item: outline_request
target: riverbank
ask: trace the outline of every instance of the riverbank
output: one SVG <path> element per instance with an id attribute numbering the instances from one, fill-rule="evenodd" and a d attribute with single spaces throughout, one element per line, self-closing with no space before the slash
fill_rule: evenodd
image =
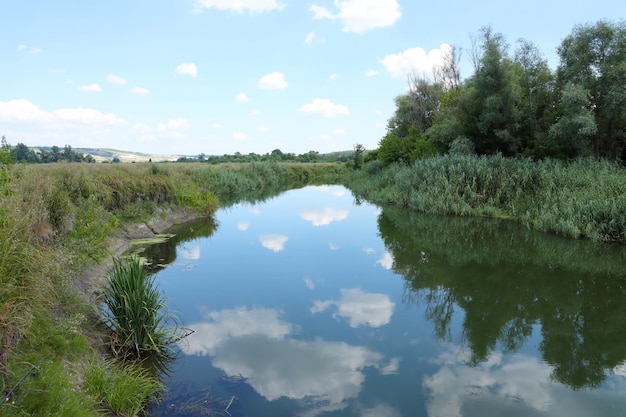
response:
<path id="1" fill-rule="evenodd" d="M 114 392 L 128 397 L 119 412 L 133 415 L 138 406 L 151 394 L 145 388 L 146 375 L 131 375 L 134 386 L 128 387 L 128 377 L 103 358 L 106 347 L 106 330 L 100 323 L 96 299 L 104 285 L 113 261 L 128 249 L 133 239 L 152 237 L 174 225 L 212 214 L 218 209 L 242 200 L 255 201 L 266 199 L 292 187 L 298 187 L 310 182 L 336 182 L 345 169 L 338 164 L 252 164 L 214 167 L 203 164 L 68 164 L 0 166 L 0 390 L 2 401 L 0 411 L 4 416 L 94 416 L 119 407 L 101 394 Z M 92 384 L 94 377 L 106 376 L 106 384 Z"/>
<path id="2" fill-rule="evenodd" d="M 615 242 L 626 245 L 626 170 L 620 164 L 594 159 L 580 159 L 569 162 L 548 159 L 537 161 L 521 158 L 506 158 L 500 155 L 484 156 L 461 156 L 443 155 L 418 160 L 412 165 L 393 164 L 385 167 L 378 161 L 367 163 L 361 172 L 356 173 L 347 186 L 352 190 L 355 196 L 383 206 L 390 205 L 425 213 L 444 215 L 493 217 L 511 219 L 534 229 L 576 239 L 588 239 L 600 242 Z"/>

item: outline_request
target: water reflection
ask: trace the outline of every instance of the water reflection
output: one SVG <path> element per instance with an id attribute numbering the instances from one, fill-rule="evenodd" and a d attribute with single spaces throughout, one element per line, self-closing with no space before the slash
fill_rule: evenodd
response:
<path id="1" fill-rule="evenodd" d="M 332 315 L 335 317 L 341 317 L 346 319 L 351 327 L 355 328 L 361 326 L 380 327 L 390 322 L 395 305 L 391 300 L 388 295 L 384 294 L 367 293 L 357 288 L 352 289 L 341 289 L 341 296 L 339 300 L 326 300 L 324 301 L 316 300 L 311 310 L 312 313 L 319 313 L 327 310 L 334 306 L 337 311 Z"/>
<path id="2" fill-rule="evenodd" d="M 211 236 L 217 228 L 217 223 L 214 217 L 209 217 L 196 220 L 175 226 L 165 232 L 173 235 L 173 237 L 162 243 L 156 244 L 147 244 L 135 247 L 134 250 L 142 252 L 142 255 L 148 259 L 148 273 L 156 273 L 174 262 L 177 257 L 177 247 L 182 246 L 181 255 L 183 259 L 197 261 L 200 257 L 200 249 L 198 245 L 181 246 L 187 243 L 199 238 Z"/>
<path id="3" fill-rule="evenodd" d="M 427 406 L 429 417 L 504 415 L 520 415 L 520 411 L 525 416 L 564 416 L 580 417 L 592 415 L 614 415 L 617 410 L 624 410 L 626 400 L 618 393 L 626 388 L 626 380 L 618 381 L 617 393 L 593 391 L 572 391 L 552 380 L 553 368 L 534 357 L 518 354 L 507 357 L 499 353 L 494 353 L 485 361 L 473 367 L 468 367 L 461 348 L 452 348 L 438 356 L 433 362 L 442 366 L 432 375 L 426 376 L 423 381 L 424 387 L 429 390 L 430 396 Z"/>
<path id="4" fill-rule="evenodd" d="M 288 240 L 288 236 L 284 235 L 276 235 L 272 234 L 270 235 L 263 235 L 259 236 L 259 240 L 262 246 L 274 252 L 280 252 L 284 250 L 285 244 Z"/>
<path id="5" fill-rule="evenodd" d="M 363 346 L 356 346 L 345 342 L 321 340 L 298 340 L 293 337 L 299 332 L 299 327 L 282 319 L 282 312 L 276 309 L 239 307 L 235 309 L 228 309 L 207 312 L 204 321 L 188 325 L 196 331 L 180 344 L 182 351 L 189 355 L 207 355 L 212 357 L 212 365 L 224 372 L 227 377 L 243 378 L 259 394 L 269 401 L 285 398 L 296 400 L 307 400 L 309 406 L 303 415 L 313 416 L 325 411 L 340 410 L 347 406 L 347 401 L 357 397 L 366 378 L 364 369 L 368 367 L 378 369 L 381 374 L 386 375 L 397 372 L 399 361 L 395 359 L 385 363 L 381 354 Z"/>
<path id="6" fill-rule="evenodd" d="M 518 225 L 502 222 L 431 217 L 386 210 L 379 218 L 379 229 L 386 246 L 393 255 L 393 269 L 404 276 L 406 283 L 405 302 L 426 305 L 426 317 L 434 323 L 436 337 L 461 343 L 469 349 L 468 362 L 475 365 L 489 361 L 496 349 L 510 353 L 519 350 L 532 333 L 534 326 L 541 325 L 542 342 L 538 345 L 544 360 L 551 364 L 550 375 L 556 380 L 575 388 L 600 386 L 608 372 L 626 360 L 626 281 L 622 248 L 593 244 L 589 242 L 572 242 L 536 233 L 520 231 Z M 452 334 L 452 322 L 459 306 L 464 314 L 461 335 Z"/>
<path id="7" fill-rule="evenodd" d="M 183 341 L 170 386 L 188 382 L 193 405 L 202 403 L 208 392 L 222 404 L 236 398 L 232 416 L 449 416 L 473 417 L 486 415 L 545 416 L 622 415 L 626 405 L 626 280 L 624 248 L 568 240 L 529 231 L 513 223 L 489 220 L 425 216 L 391 209 L 380 210 L 363 202 L 357 207 L 341 187 L 319 187 L 293 191 L 256 208 L 244 204 L 218 212 L 221 230 L 209 239 L 192 239 L 178 245 L 178 258 L 195 266 L 190 272 L 173 267 L 159 274 L 160 284 L 193 334 Z M 342 221 L 330 221 L 323 227 L 310 227 L 332 217 L 321 211 L 304 222 L 301 214 L 312 207 L 334 207 L 333 211 L 350 213 Z M 163 415 L 190 415 L 170 413 L 163 404 Z"/>
<path id="8" fill-rule="evenodd" d="M 341 221 L 345 220 L 348 216 L 349 212 L 348 210 L 336 209 L 328 207 L 314 210 L 312 209 L 302 210 L 299 214 L 301 218 L 312 223 L 313 226 L 325 226 L 337 221 Z"/>

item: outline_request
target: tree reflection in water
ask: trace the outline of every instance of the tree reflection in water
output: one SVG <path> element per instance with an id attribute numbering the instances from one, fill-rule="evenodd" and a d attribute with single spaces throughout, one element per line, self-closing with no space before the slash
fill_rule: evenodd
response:
<path id="1" fill-rule="evenodd" d="M 490 219 L 438 217 L 386 208 L 378 218 L 379 232 L 394 260 L 392 269 L 406 279 L 404 302 L 426 304 L 426 318 L 433 322 L 435 335 L 442 340 L 452 341 L 451 322 L 461 308 L 464 312 L 462 333 L 458 340 L 471 351 L 469 362 L 474 365 L 487 360 L 496 348 L 510 353 L 519 350 L 531 335 L 535 326 L 541 326 L 542 339 L 539 348 L 544 360 L 553 366 L 552 378 L 575 389 L 599 386 L 608 372 L 626 361 L 626 247 L 569 240 L 528 230 L 516 223 Z"/>

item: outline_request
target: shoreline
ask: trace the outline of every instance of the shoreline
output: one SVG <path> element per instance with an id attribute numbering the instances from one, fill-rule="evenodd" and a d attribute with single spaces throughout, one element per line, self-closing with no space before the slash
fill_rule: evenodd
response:
<path id="1" fill-rule="evenodd" d="M 99 263 L 91 265 L 81 272 L 74 280 L 74 287 L 80 299 L 96 310 L 98 306 L 97 299 L 106 283 L 107 276 L 113 265 L 114 259 L 120 257 L 132 247 L 131 242 L 137 239 L 145 239 L 152 238 L 175 226 L 207 216 L 193 210 L 180 207 L 162 209 L 147 221 L 120 225 L 115 233 L 106 240 L 109 254 L 106 259 Z"/>

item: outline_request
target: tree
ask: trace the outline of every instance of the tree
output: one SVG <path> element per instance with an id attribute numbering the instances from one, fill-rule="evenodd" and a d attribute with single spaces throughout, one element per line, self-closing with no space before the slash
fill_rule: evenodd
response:
<path id="1" fill-rule="evenodd" d="M 518 116 L 517 98 L 513 81 L 511 61 L 507 57 L 506 46 L 503 36 L 492 32 L 491 28 L 487 27 L 482 29 L 483 43 L 483 52 L 479 63 L 479 67 L 471 82 L 474 87 L 472 99 L 474 107 L 478 112 L 475 116 L 475 126 L 477 130 L 472 134 L 476 147 L 477 154 L 491 154 L 500 152 L 506 155 L 514 155 L 520 150 L 520 143 L 518 135 Z"/>
<path id="2" fill-rule="evenodd" d="M 362 144 L 355 144 L 354 147 L 354 152 L 353 159 L 354 163 L 353 167 L 355 170 L 363 168 L 362 167 L 364 162 L 364 158 L 365 148 Z"/>
<path id="3" fill-rule="evenodd" d="M 561 94 L 560 106 L 562 107 L 562 116 L 549 129 L 550 136 L 555 142 L 555 146 L 558 156 L 568 158 L 578 156 L 591 154 L 591 144 L 589 139 L 598 132 L 594 117 L 593 112 L 589 107 L 589 93 L 580 86 L 569 82 L 564 88 Z"/>
<path id="4" fill-rule="evenodd" d="M 519 111 L 519 127 L 518 132 L 521 142 L 521 151 L 538 156 L 545 156 L 537 153 L 535 146 L 536 142 L 540 141 L 544 138 L 552 119 L 554 77 L 541 53 L 535 45 L 525 40 L 519 40 L 514 59 L 515 83 L 520 96 L 517 103 Z"/>
<path id="5" fill-rule="evenodd" d="M 626 159 L 626 91 L 624 87 L 626 83 L 626 23 L 614 24 L 604 21 L 600 21 L 593 25 L 576 26 L 569 36 L 565 38 L 558 49 L 560 63 L 557 69 L 557 89 L 561 90 L 571 83 L 589 92 L 589 107 L 593 112 L 597 130 L 591 138 L 593 152 L 597 156 Z"/>

